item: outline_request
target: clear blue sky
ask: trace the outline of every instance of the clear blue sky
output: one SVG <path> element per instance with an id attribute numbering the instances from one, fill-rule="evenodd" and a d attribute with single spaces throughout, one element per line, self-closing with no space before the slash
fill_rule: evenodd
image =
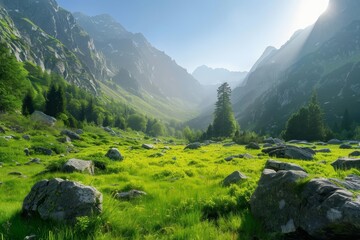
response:
<path id="1" fill-rule="evenodd" d="M 59 5 L 72 12 L 79 11 L 91 16 L 107 12 L 120 22 L 129 32 L 142 32 L 152 45 L 166 53 L 182 66 L 191 72 L 198 66 L 206 64 L 211 67 L 223 67 L 232 70 L 249 70 L 267 46 L 271 45 L 278 48 L 287 41 L 293 32 L 312 23 L 323 9 L 328 0 L 100 0 L 58 0 Z"/>

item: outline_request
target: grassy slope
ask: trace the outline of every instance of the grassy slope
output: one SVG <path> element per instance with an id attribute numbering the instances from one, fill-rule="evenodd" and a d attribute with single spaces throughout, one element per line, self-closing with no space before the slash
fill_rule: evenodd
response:
<path id="1" fill-rule="evenodd" d="M 268 156 L 264 156 L 253 159 L 235 159 L 230 162 L 223 161 L 225 157 L 236 154 L 249 153 L 256 156 L 261 150 L 245 150 L 244 146 L 223 147 L 221 143 L 205 146 L 198 150 L 183 150 L 180 140 L 175 140 L 176 144 L 156 144 L 156 149 L 146 150 L 140 147 L 143 142 L 152 143 L 151 139 L 145 141 L 143 135 L 135 132 L 118 131 L 122 137 L 111 136 L 102 129 L 91 126 L 84 127 L 83 141 L 73 141 L 73 151 L 61 158 L 59 154 L 51 156 L 31 155 L 41 159 L 42 164 L 23 165 L 31 158 L 24 156 L 23 148 L 38 145 L 48 146 L 63 152 L 72 145 L 60 144 L 56 139 L 61 129 L 60 125 L 52 129 L 20 118 L 0 115 L 0 125 L 7 130 L 6 134 L 0 134 L 0 162 L 5 163 L 0 169 L 0 229 L 0 239 L 24 239 L 25 235 L 35 234 L 41 239 L 246 239 L 250 239 L 255 235 L 263 239 L 276 239 L 276 237 L 266 234 L 259 223 L 252 218 L 247 203 L 255 187 Z M 74 226 L 61 225 L 34 219 L 28 220 L 21 218 L 20 213 L 22 202 L 34 183 L 42 179 L 48 179 L 55 177 L 65 178 L 96 187 L 104 194 L 103 214 L 96 218 L 83 218 Z M 341 156 L 346 156 L 353 150 L 342 150 L 335 146 L 326 146 L 332 149 L 332 154 L 317 154 L 315 161 L 281 160 L 298 164 L 303 167 L 314 177 L 343 177 L 351 173 L 360 173 L 356 170 L 335 172 L 329 164 Z M 107 171 L 97 170 L 95 177 L 78 173 L 68 174 L 59 172 L 39 174 L 51 163 L 74 158 L 103 161 L 107 163 Z M 143 190 L 149 193 L 146 197 L 132 201 L 119 201 L 112 198 L 114 192 L 133 188 Z M 239 170 L 249 177 L 245 182 L 225 188 L 221 186 L 221 181 L 234 170 Z M 108 147 L 116 146 L 126 158 L 121 162 L 113 162 L 104 157 Z M 8 172 L 21 171 L 27 177 L 9 176 Z M 156 158 L 148 157 L 156 152 L 164 152 L 164 156 Z M 31 134 L 31 141 L 26 141 L 20 137 L 24 134 Z M 8 135 L 13 135 L 20 138 L 8 140 L 2 138 Z M 21 126 L 22 132 L 11 130 L 11 127 Z M 172 150 L 162 150 L 164 145 L 170 146 Z M 324 160 L 327 164 L 319 163 Z M 22 165 L 17 166 L 16 161 Z"/>

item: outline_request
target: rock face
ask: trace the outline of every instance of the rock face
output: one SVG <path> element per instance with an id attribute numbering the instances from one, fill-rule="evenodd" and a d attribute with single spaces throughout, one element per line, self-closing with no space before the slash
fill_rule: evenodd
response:
<path id="1" fill-rule="evenodd" d="M 300 148 L 295 146 L 285 145 L 284 146 L 280 146 L 276 147 L 263 149 L 262 152 L 269 154 L 269 156 L 273 157 L 274 156 L 280 158 L 300 159 L 303 160 L 313 160 L 313 156 L 316 154 L 315 151 L 309 148 Z"/>
<path id="2" fill-rule="evenodd" d="M 39 215 L 44 220 L 65 221 L 76 222 L 76 217 L 83 216 L 88 216 L 101 213 L 102 209 L 102 194 L 93 187 L 83 185 L 79 183 L 56 178 L 51 180 L 43 180 L 35 184 L 24 200 L 22 208 L 23 214 L 25 216 L 32 216 Z"/>
<path id="3" fill-rule="evenodd" d="M 353 168 L 360 169 L 360 159 L 346 158 L 340 158 L 335 161 L 336 162 L 331 163 L 331 164 L 335 170 L 336 169 L 347 170 Z"/>
<path id="4" fill-rule="evenodd" d="M 69 159 L 63 166 L 62 171 L 70 173 L 75 172 L 84 172 L 94 175 L 94 165 L 92 161 L 88 161 L 77 159 Z"/>
<path id="5" fill-rule="evenodd" d="M 251 198 L 250 204 L 253 215 L 262 221 L 267 230 L 273 232 L 290 233 L 300 229 L 304 231 L 316 239 L 348 239 L 358 239 L 360 227 L 360 203 L 359 199 L 355 199 L 353 194 L 344 188 L 339 187 L 327 179 L 313 179 L 308 182 L 299 183 L 298 181 L 307 177 L 306 173 L 302 171 L 277 171 L 265 169 L 262 175 L 257 188 Z"/>
<path id="6" fill-rule="evenodd" d="M 245 175 L 238 171 L 236 171 L 232 173 L 223 180 L 222 185 L 225 186 L 230 186 L 230 185 L 241 181 L 242 180 L 248 178 Z"/>
<path id="7" fill-rule="evenodd" d="M 301 171 L 306 172 L 303 168 L 297 165 L 292 163 L 288 163 L 277 161 L 270 159 L 266 162 L 265 167 L 265 169 L 271 169 L 276 171 L 283 170 L 290 170 Z"/>
<path id="8" fill-rule="evenodd" d="M 67 136 L 72 140 L 80 140 L 81 138 L 78 134 L 69 130 L 66 130 L 66 129 L 62 131 L 61 134 Z"/>
<path id="9" fill-rule="evenodd" d="M 31 119 L 34 121 L 40 122 L 46 124 L 50 126 L 54 126 L 57 120 L 55 118 L 48 115 L 40 111 L 34 111 L 31 116 Z"/>
<path id="10" fill-rule="evenodd" d="M 187 145 L 184 149 L 199 149 L 201 147 L 201 143 L 197 142 L 193 142 L 195 143 L 191 143 Z"/>
<path id="11" fill-rule="evenodd" d="M 111 159 L 112 160 L 123 160 L 123 157 L 120 152 L 117 148 L 111 148 L 111 150 L 110 148 L 105 156 Z"/>

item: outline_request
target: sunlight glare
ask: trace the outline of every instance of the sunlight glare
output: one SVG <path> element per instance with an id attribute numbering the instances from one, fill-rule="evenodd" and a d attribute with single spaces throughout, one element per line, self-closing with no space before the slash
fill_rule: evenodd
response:
<path id="1" fill-rule="evenodd" d="M 314 23 L 315 23 L 318 18 L 327 8 L 329 0 L 299 0 L 299 10 L 296 17 L 295 18 L 295 25 L 299 28 L 304 28 Z"/>

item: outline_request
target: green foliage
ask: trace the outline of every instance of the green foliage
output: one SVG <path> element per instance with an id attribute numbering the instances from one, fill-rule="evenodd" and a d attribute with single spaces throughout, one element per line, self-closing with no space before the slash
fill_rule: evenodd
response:
<path id="1" fill-rule="evenodd" d="M 147 121 L 145 117 L 139 114 L 131 114 L 127 120 L 127 126 L 128 126 L 132 129 L 136 131 L 141 131 L 145 132 L 146 128 Z"/>
<path id="2" fill-rule="evenodd" d="M 249 131 L 245 131 L 241 132 L 237 131 L 234 136 L 233 139 L 234 142 L 238 144 L 247 144 L 251 142 L 258 142 L 258 143 L 262 141 L 263 140 L 261 136 L 258 135 L 254 132 Z"/>
<path id="3" fill-rule="evenodd" d="M 308 105 L 303 107 L 297 112 L 292 115 L 287 122 L 285 130 L 282 135 L 286 140 L 297 139 L 312 141 L 321 140 L 325 140 L 327 137 L 327 128 L 324 121 L 322 111 L 317 101 L 316 95 L 314 93 Z"/>
<path id="4" fill-rule="evenodd" d="M 231 87 L 226 82 L 220 86 L 217 91 L 217 101 L 215 105 L 214 120 L 213 125 L 213 137 L 229 137 L 233 136 L 234 132 L 235 132 L 237 127 L 236 122 L 232 108 L 230 99 L 231 95 Z"/>
<path id="5" fill-rule="evenodd" d="M 26 92 L 27 92 L 30 86 L 30 83 L 27 79 L 27 72 L 24 68 L 22 64 L 17 61 L 15 57 L 9 51 L 6 45 L 0 42 L 0 112 L 3 112 L 19 110 L 21 106 L 21 100 Z"/>
<path id="6" fill-rule="evenodd" d="M 29 91 L 24 98 L 22 104 L 22 114 L 25 116 L 27 116 L 31 114 L 35 111 L 35 108 L 33 98 L 31 93 Z"/>
<path id="7" fill-rule="evenodd" d="M 64 90 L 62 86 L 55 86 L 55 84 L 52 84 L 48 93 L 47 94 L 45 108 L 45 113 L 51 116 L 56 117 L 60 114 L 65 112 L 66 102 L 65 104 L 65 99 Z"/>

